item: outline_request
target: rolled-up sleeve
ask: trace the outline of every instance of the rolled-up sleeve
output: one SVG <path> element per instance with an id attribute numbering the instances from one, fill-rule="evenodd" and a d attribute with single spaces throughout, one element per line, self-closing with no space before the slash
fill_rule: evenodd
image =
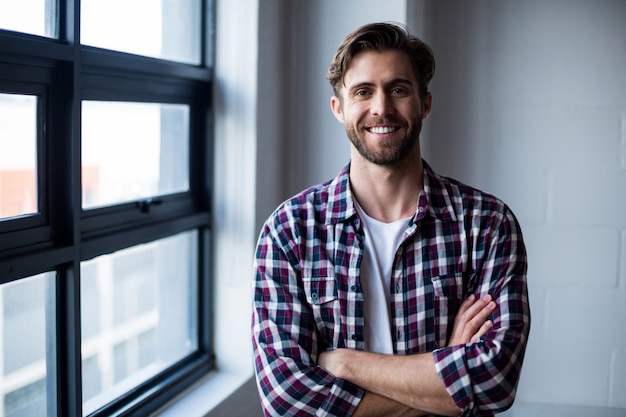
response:
<path id="1" fill-rule="evenodd" d="M 253 344 L 257 382 L 263 410 L 266 416 L 347 416 L 353 413 L 364 394 L 362 389 L 346 381 L 335 378 L 316 364 L 320 341 L 313 317 L 304 292 L 298 267 L 298 239 L 285 231 L 278 219 L 264 227 L 257 246 L 255 265 L 253 320 Z"/>
<path id="2" fill-rule="evenodd" d="M 436 368 L 448 391 L 456 403 L 463 411 L 462 416 L 486 416 L 508 409 L 513 403 L 521 370 L 530 328 L 530 312 L 526 280 L 527 264 L 526 253 L 519 225 L 511 212 L 507 209 L 490 233 L 485 237 L 484 248 L 486 256 L 481 260 L 480 278 L 477 292 L 481 295 L 488 293 L 492 295 L 497 305 L 492 318 L 494 327 L 478 342 L 438 349 L 433 352 Z"/>

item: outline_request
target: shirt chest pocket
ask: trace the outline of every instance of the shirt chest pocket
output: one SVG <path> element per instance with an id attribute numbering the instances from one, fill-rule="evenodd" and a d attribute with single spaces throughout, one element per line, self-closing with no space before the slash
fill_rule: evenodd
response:
<path id="1" fill-rule="evenodd" d="M 464 292 L 464 273 L 458 273 L 442 276 L 432 277 L 431 280 L 433 287 L 433 292 L 436 299 L 462 299 Z"/>
<path id="2" fill-rule="evenodd" d="M 451 334 L 455 317 L 464 298 L 466 281 L 466 275 L 462 273 L 456 273 L 443 276 L 432 277 L 431 280 L 433 287 L 435 331 L 435 336 L 436 346 L 441 347 L 445 346 Z"/>
<path id="3" fill-rule="evenodd" d="M 314 277 L 303 277 L 303 284 L 306 297 L 308 303 L 314 306 L 319 306 L 335 300 L 337 299 L 337 288 L 336 281 L 334 276 L 318 276 Z"/>
<path id="4" fill-rule="evenodd" d="M 337 343 L 341 340 L 341 319 L 340 304 L 338 298 L 338 288 L 336 280 L 334 276 L 317 276 L 313 277 L 303 277 L 303 285 L 307 303 L 313 318 L 319 339 L 320 349 L 324 350 L 329 346 L 338 347 Z"/>

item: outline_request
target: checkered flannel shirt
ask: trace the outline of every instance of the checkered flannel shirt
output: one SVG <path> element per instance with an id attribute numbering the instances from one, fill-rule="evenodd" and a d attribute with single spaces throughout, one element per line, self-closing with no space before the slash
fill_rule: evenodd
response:
<path id="1" fill-rule="evenodd" d="M 530 324 L 526 279 L 527 261 L 521 230 L 511 210 L 496 198 L 453 180 L 437 175 L 424 161 L 424 177 L 415 215 L 409 222 L 394 260 L 391 290 L 392 335 L 395 354 L 404 355 L 432 352 L 436 368 L 448 391 L 465 416 L 491 415 L 509 407 L 513 401 L 524 355 Z M 359 268 L 363 255 L 363 229 L 355 208 L 349 185 L 349 168 L 348 164 L 333 180 L 304 191 L 281 205 L 271 216 L 262 229 L 256 249 L 253 319 L 253 341 L 257 382 L 263 408 L 267 416 L 349 416 L 354 412 L 365 392 L 360 387 L 335 377 L 316 365 L 318 354 L 328 349 L 345 348 L 364 350 L 364 301 L 359 279 Z M 462 301 L 472 293 L 479 295 L 491 294 L 498 305 L 492 317 L 494 325 L 479 342 L 447 347 L 455 315 Z"/>

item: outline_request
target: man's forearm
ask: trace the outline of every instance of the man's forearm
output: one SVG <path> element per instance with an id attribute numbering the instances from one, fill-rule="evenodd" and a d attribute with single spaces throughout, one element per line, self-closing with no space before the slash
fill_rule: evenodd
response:
<path id="1" fill-rule="evenodd" d="M 359 404 L 353 417 L 378 417 L 382 416 L 389 417 L 420 417 L 428 414 L 419 410 L 413 409 L 405 405 L 386 397 L 368 391 Z"/>
<path id="2" fill-rule="evenodd" d="M 319 365 L 325 368 L 335 376 L 351 382 L 370 392 L 391 400 L 388 405 L 399 403 L 408 407 L 414 411 L 423 410 L 427 412 L 442 415 L 459 415 L 461 411 L 450 396 L 436 369 L 432 353 L 427 353 L 405 356 L 390 356 L 344 349 L 340 349 L 322 353 L 319 358 Z M 489 330 L 492 324 L 488 317 L 496 307 L 489 294 L 479 299 L 473 295 L 462 303 L 456 316 L 449 345 L 462 344 L 476 341 Z"/>
<path id="3" fill-rule="evenodd" d="M 435 368 L 431 353 L 403 356 L 384 355 L 346 349 L 340 349 L 325 357 L 330 360 L 324 365 L 337 377 L 351 382 L 366 390 L 405 405 L 409 408 L 435 414 L 453 416 L 458 415 L 462 412 L 456 405 L 448 393 Z"/>

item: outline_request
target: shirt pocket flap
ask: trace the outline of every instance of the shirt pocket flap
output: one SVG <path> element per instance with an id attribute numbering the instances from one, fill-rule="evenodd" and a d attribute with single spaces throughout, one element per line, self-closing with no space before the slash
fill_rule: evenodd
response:
<path id="1" fill-rule="evenodd" d="M 320 305 L 337 299 L 337 294 L 336 281 L 334 276 L 325 276 L 319 277 L 303 277 L 303 282 L 307 300 L 311 305 Z"/>
<path id="2" fill-rule="evenodd" d="M 464 273 L 457 273 L 448 275 L 433 277 L 431 278 L 434 294 L 438 298 L 454 298 L 459 299 L 463 298 L 464 290 Z"/>

